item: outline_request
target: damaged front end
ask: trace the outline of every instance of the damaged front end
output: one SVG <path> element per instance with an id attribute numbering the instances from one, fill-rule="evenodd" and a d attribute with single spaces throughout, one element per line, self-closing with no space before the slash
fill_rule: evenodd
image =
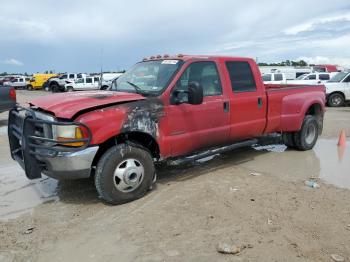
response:
<path id="1" fill-rule="evenodd" d="M 15 106 L 9 113 L 8 133 L 11 153 L 12 158 L 18 162 L 25 171 L 27 177 L 30 179 L 40 178 L 42 173 L 55 178 L 74 178 L 87 177 L 90 175 L 91 163 L 97 151 L 98 147 L 89 147 L 92 135 L 90 129 L 85 125 L 81 123 L 58 121 L 52 116 L 32 109 L 19 106 Z M 63 138 L 58 136 L 57 131 L 69 125 L 71 129 L 80 131 L 77 137 L 71 138 Z"/>

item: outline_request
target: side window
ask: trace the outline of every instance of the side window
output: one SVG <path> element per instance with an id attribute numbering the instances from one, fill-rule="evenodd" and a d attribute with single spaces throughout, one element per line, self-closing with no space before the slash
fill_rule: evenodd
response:
<path id="1" fill-rule="evenodd" d="M 92 83 L 92 78 L 86 78 L 86 83 Z"/>
<path id="2" fill-rule="evenodd" d="M 274 81 L 282 81 L 283 79 L 283 75 L 281 74 L 275 74 L 274 77 Z"/>
<path id="3" fill-rule="evenodd" d="M 74 74 L 69 74 L 69 79 L 73 79 L 74 78 Z"/>
<path id="4" fill-rule="evenodd" d="M 313 75 L 309 75 L 309 76 L 304 79 L 306 80 L 316 80 L 316 75 L 312 74 Z"/>
<path id="5" fill-rule="evenodd" d="M 263 82 L 264 81 L 271 81 L 271 74 L 266 74 L 262 75 Z"/>
<path id="6" fill-rule="evenodd" d="M 13 79 L 12 83 L 13 82 L 18 82 L 18 79 Z"/>
<path id="7" fill-rule="evenodd" d="M 329 74 L 319 74 L 319 80 L 329 80 L 330 78 Z"/>
<path id="8" fill-rule="evenodd" d="M 228 61 L 227 63 L 226 61 L 226 66 L 229 73 L 232 88 L 233 92 L 237 93 L 242 92 L 251 92 L 256 90 L 256 85 L 253 73 L 252 72 L 249 63 L 244 61 Z"/>
<path id="9" fill-rule="evenodd" d="M 350 74 L 342 81 L 345 82 L 350 82 Z"/>
<path id="10" fill-rule="evenodd" d="M 94 77 L 94 82 L 99 82 L 99 77 Z"/>
<path id="11" fill-rule="evenodd" d="M 213 96 L 222 94 L 222 89 L 220 80 L 216 65 L 214 62 L 207 61 L 209 62 L 195 62 L 189 65 L 176 84 L 175 89 L 184 91 L 188 90 L 188 84 L 193 81 L 198 82 L 202 87 L 204 96 Z"/>
<path id="12" fill-rule="evenodd" d="M 23 82 L 23 78 L 21 78 L 20 77 L 19 82 Z"/>

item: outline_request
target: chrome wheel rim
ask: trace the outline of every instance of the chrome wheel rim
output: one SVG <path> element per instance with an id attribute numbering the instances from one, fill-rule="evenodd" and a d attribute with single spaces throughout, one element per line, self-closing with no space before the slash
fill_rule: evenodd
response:
<path id="1" fill-rule="evenodd" d="M 337 96 L 332 97 L 332 104 L 336 105 L 340 105 L 342 100 L 342 98 L 341 97 L 337 95 Z"/>
<path id="2" fill-rule="evenodd" d="M 142 164 L 138 160 L 131 158 L 129 159 L 123 160 L 116 168 L 114 172 L 114 176 L 113 178 L 115 187 L 120 191 L 123 192 L 129 192 L 133 191 L 137 188 L 139 187 L 143 180 L 144 176 L 144 168 Z"/>
<path id="3" fill-rule="evenodd" d="M 308 126 L 306 132 L 306 138 L 305 140 L 307 144 L 312 144 L 316 136 L 316 129 L 315 125 L 312 124 Z"/>

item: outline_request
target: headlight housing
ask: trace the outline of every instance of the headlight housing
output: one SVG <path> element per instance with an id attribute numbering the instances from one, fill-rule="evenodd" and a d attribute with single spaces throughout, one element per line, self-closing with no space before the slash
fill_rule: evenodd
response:
<path id="1" fill-rule="evenodd" d="M 84 138 L 83 132 L 81 128 L 75 125 L 57 125 L 56 128 L 55 133 L 57 141 L 59 141 L 60 145 L 78 147 L 82 146 L 86 143 L 82 141 L 67 142 L 69 141 L 74 140 L 79 140 Z"/>

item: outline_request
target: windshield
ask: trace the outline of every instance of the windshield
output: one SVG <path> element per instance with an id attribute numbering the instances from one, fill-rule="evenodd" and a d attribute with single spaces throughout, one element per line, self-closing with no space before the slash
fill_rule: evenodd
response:
<path id="1" fill-rule="evenodd" d="M 182 65 L 182 61 L 178 60 L 157 60 L 155 61 L 146 61 L 138 63 L 133 67 L 114 81 L 113 81 L 112 85 L 111 90 L 117 91 L 128 92 L 134 92 L 142 94 L 158 95 L 169 83 L 175 73 L 180 67 Z"/>
<path id="2" fill-rule="evenodd" d="M 339 72 L 339 73 L 333 76 L 328 82 L 339 82 L 345 78 L 348 74 L 348 72 Z"/>
<path id="3" fill-rule="evenodd" d="M 299 80 L 303 80 L 307 75 L 308 74 L 303 74 L 301 75 L 295 79 Z"/>

